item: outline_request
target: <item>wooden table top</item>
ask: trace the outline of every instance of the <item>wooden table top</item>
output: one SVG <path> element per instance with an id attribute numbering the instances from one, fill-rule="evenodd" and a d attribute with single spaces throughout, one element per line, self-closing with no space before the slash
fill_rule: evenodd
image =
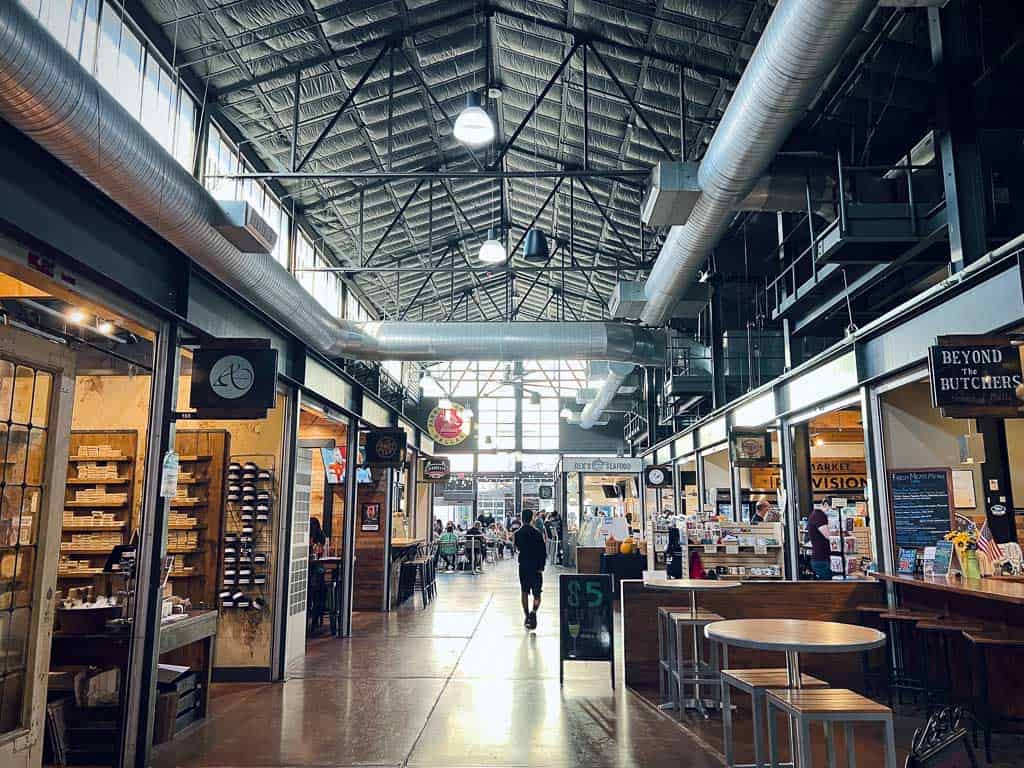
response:
<path id="1" fill-rule="evenodd" d="M 871 628 L 834 622 L 792 619 L 742 619 L 715 622 L 706 626 L 705 633 L 709 639 L 721 641 L 733 646 L 760 650 L 806 652 L 816 653 L 863 651 L 882 646 L 886 640 L 884 633 Z"/>
<path id="2" fill-rule="evenodd" d="M 669 579 L 660 571 L 644 571 L 643 578 L 644 587 L 653 590 L 676 591 L 705 591 L 739 587 L 743 582 L 706 579 Z"/>
<path id="3" fill-rule="evenodd" d="M 421 538 L 404 538 L 396 537 L 391 539 L 391 546 L 394 548 L 409 548 L 422 544 L 425 540 Z"/>
<path id="4" fill-rule="evenodd" d="M 929 576 L 877 573 L 872 575 L 877 579 L 903 585 L 959 594 L 977 598 L 1009 603 L 1017 605 L 1024 605 L 1024 582 L 990 578 L 970 579 L 954 576 Z"/>

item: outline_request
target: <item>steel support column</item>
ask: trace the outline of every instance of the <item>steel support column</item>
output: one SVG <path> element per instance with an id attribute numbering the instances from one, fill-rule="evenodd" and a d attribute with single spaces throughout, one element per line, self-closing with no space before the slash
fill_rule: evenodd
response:
<path id="1" fill-rule="evenodd" d="M 986 237 L 985 188 L 979 136 L 976 120 L 973 80 L 977 62 L 979 32 L 976 6 L 955 0 L 944 8 L 927 8 L 927 16 L 932 59 L 939 74 L 937 93 L 937 150 L 942 169 L 950 243 L 951 272 L 958 272 L 986 252 Z"/>

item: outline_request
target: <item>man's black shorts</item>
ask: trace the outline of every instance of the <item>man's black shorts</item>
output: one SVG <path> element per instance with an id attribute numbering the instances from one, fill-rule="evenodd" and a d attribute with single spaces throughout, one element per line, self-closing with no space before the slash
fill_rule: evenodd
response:
<path id="1" fill-rule="evenodd" d="M 522 593 L 532 593 L 534 597 L 540 597 L 542 589 L 543 573 L 538 570 L 519 568 L 519 577 Z"/>

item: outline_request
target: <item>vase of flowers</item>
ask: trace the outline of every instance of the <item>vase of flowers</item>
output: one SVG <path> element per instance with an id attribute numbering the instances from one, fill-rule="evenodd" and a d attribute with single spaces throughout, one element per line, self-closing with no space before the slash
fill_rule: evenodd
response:
<path id="1" fill-rule="evenodd" d="M 952 542 L 956 550 L 964 578 L 972 578 L 976 579 L 981 577 L 980 568 L 977 555 L 977 530 L 959 529 L 948 533 L 944 538 Z"/>

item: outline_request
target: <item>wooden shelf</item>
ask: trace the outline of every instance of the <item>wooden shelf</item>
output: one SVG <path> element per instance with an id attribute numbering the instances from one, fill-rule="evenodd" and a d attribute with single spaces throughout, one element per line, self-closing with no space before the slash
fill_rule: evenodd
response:
<path id="1" fill-rule="evenodd" d="M 208 526 L 201 524 L 196 525 L 188 526 L 181 526 L 169 525 L 168 528 L 169 531 L 184 531 L 203 530 Z"/>
<path id="2" fill-rule="evenodd" d="M 78 547 L 66 548 L 62 547 L 60 550 L 60 554 L 86 554 L 100 556 L 108 556 L 110 553 L 114 545 L 109 548 L 86 548 Z"/>
<path id="3" fill-rule="evenodd" d="M 93 531 L 112 530 L 110 531 L 122 530 L 127 526 L 127 522 L 119 522 L 112 524 L 92 524 L 82 525 L 78 524 L 61 526 L 63 531 Z"/>
<path id="4" fill-rule="evenodd" d="M 131 482 L 131 477 L 121 477 L 114 479 L 91 480 L 74 477 L 75 478 L 67 478 L 66 485 L 114 485 L 127 484 Z"/>
<path id="5" fill-rule="evenodd" d="M 104 575 L 102 570 L 98 570 L 94 571 L 58 571 L 58 578 L 79 579 L 90 579 L 96 576 Z"/>
<path id="6" fill-rule="evenodd" d="M 181 508 L 205 506 L 207 505 L 207 501 L 202 499 L 198 500 L 190 501 L 171 501 L 171 508 Z"/>
<path id="7" fill-rule="evenodd" d="M 179 455 L 179 462 L 194 462 L 210 460 L 213 457 L 209 455 Z"/>
<path id="8" fill-rule="evenodd" d="M 169 578 L 174 579 L 205 579 L 205 574 L 197 572 L 191 573 L 175 573 L 173 572 L 169 574 Z"/>
<path id="9" fill-rule="evenodd" d="M 130 500 L 115 503 L 111 502 L 79 501 L 65 501 L 63 505 L 67 508 L 77 508 L 81 509 L 86 508 L 121 508 L 129 505 Z"/>
<path id="10" fill-rule="evenodd" d="M 204 485 L 209 483 L 209 480 L 205 478 L 185 479 L 178 479 L 178 485 Z"/>
<path id="11" fill-rule="evenodd" d="M 68 462 L 91 462 L 95 463 L 112 462 L 127 462 L 134 461 L 134 457 L 128 456 L 123 456 L 106 458 L 92 457 L 84 457 L 75 455 L 68 458 Z"/>
<path id="12" fill-rule="evenodd" d="M 203 551 L 202 546 L 197 548 L 191 549 L 167 548 L 167 554 L 195 554 L 199 553 Z"/>

